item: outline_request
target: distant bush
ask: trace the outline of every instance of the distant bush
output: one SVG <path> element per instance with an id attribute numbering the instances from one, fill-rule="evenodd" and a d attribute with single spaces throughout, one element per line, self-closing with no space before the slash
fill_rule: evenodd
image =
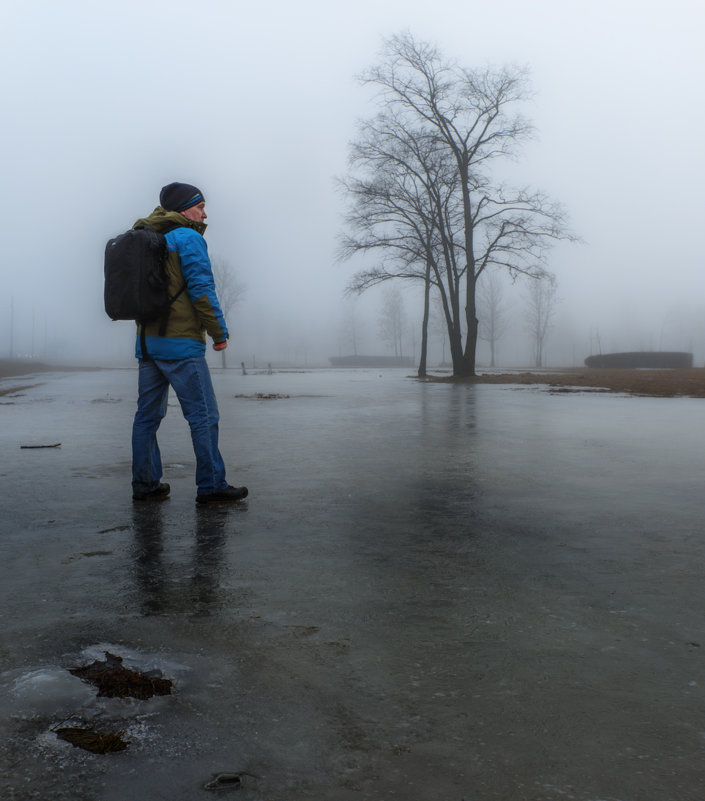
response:
<path id="1" fill-rule="evenodd" d="M 597 368 L 640 368 L 661 369 L 692 368 L 693 364 L 693 354 L 685 352 L 661 352 L 642 351 L 638 352 L 629 352 L 594 355 L 587 357 L 584 362 L 586 366 Z"/>

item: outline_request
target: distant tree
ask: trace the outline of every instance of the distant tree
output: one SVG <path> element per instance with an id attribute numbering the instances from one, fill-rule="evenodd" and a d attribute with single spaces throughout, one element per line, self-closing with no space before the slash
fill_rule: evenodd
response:
<path id="1" fill-rule="evenodd" d="M 227 322 L 229 313 L 242 299 L 246 291 L 245 285 L 239 280 L 227 261 L 221 258 L 212 258 L 211 263 L 216 289 L 217 297 Z M 220 352 L 222 357 L 222 367 L 226 369 L 226 349 Z"/>
<path id="2" fill-rule="evenodd" d="M 547 274 L 541 279 L 534 279 L 530 281 L 527 294 L 527 308 L 526 317 L 527 329 L 531 337 L 533 349 L 535 367 L 544 367 L 544 348 L 548 333 L 552 325 L 557 303 L 557 284 L 554 276 Z"/>
<path id="3" fill-rule="evenodd" d="M 10 313 L 9 336 L 9 357 L 10 359 L 14 358 L 14 335 L 15 317 L 14 296 L 12 296 L 10 300 Z"/>
<path id="4" fill-rule="evenodd" d="M 403 340 L 406 318 L 402 294 L 398 287 L 391 287 L 385 293 L 380 319 L 380 337 L 393 348 L 395 357 L 401 358 L 403 354 Z"/>
<path id="5" fill-rule="evenodd" d="M 340 347 L 352 351 L 352 355 L 358 356 L 358 327 L 356 301 L 356 297 L 349 297 L 345 300 L 341 317 L 340 340 Z"/>
<path id="6" fill-rule="evenodd" d="M 599 328 L 596 328 L 593 337 L 593 331 L 591 327 L 589 334 L 590 347 L 590 354 L 602 354 L 602 349 L 601 338 Z M 593 346 L 593 340 L 595 344 Z"/>
<path id="7" fill-rule="evenodd" d="M 358 139 L 351 145 L 350 174 L 341 183 L 352 203 L 346 218 L 348 232 L 342 239 L 340 255 L 345 260 L 357 253 L 380 254 L 377 264 L 354 275 L 349 289 L 357 293 L 383 281 L 398 278 L 425 282 L 424 333 L 427 325 L 429 292 L 434 285 L 440 294 L 455 375 L 474 375 L 478 330 L 476 311 L 476 284 L 484 270 L 495 265 L 512 273 L 539 276 L 545 272 L 545 254 L 553 240 L 573 237 L 566 232 L 564 211 L 541 193 L 525 189 L 511 190 L 491 178 L 488 171 L 494 159 L 510 157 L 533 130 L 529 123 L 510 109 L 527 97 L 526 76 L 519 69 L 469 70 L 448 62 L 429 44 L 416 42 L 409 34 L 387 40 L 381 65 L 367 71 L 361 80 L 378 88 L 379 115 L 361 124 Z"/>
<path id="8" fill-rule="evenodd" d="M 480 309 L 478 337 L 490 345 L 490 367 L 496 367 L 496 358 L 497 344 L 508 329 L 509 321 L 503 302 L 503 291 L 501 283 L 496 271 L 483 273 L 478 294 L 478 304 Z"/>
<path id="9" fill-rule="evenodd" d="M 419 364 L 417 373 L 419 377 L 426 377 L 427 373 L 427 366 L 428 344 L 429 339 L 428 334 L 429 324 L 431 313 L 431 289 L 432 285 L 431 278 L 431 261 L 427 257 L 426 262 L 426 272 L 424 278 L 424 295 L 423 312 L 421 330 L 421 348 Z"/>

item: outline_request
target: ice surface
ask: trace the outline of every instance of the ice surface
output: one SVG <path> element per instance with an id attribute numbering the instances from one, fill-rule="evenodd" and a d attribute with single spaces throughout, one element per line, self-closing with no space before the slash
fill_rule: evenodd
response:
<path id="1" fill-rule="evenodd" d="M 38 375 L 20 397 L 4 397 L 0 442 L 3 513 L 0 523 L 2 762 L 0 798 L 102 801 L 136 798 L 182 801 L 213 797 L 203 786 L 219 771 L 249 776 L 237 793 L 249 799 L 553 799 L 704 798 L 702 763 L 705 654 L 702 401 L 545 392 L 514 387 L 422 384 L 397 371 L 213 372 L 221 413 L 221 443 L 231 482 L 250 486 L 249 502 L 238 508 L 196 508 L 189 432 L 173 400 L 159 436 L 172 499 L 157 505 L 132 505 L 130 489 L 130 427 L 135 405 L 135 370 Z M 174 695 L 151 699 L 96 699 L 94 689 L 67 673 L 69 667 L 103 658 L 105 649 L 123 657 L 129 668 L 158 671 L 175 681 Z M 118 754 L 96 756 L 54 739 L 51 729 L 68 717 L 125 731 L 131 747 Z M 22 444 L 62 442 L 58 449 L 20 450 Z"/>
<path id="2" fill-rule="evenodd" d="M 12 715 L 35 716 L 50 714 L 70 713 L 90 703 L 95 695 L 81 680 L 73 676 L 65 670 L 51 666 L 28 671 L 14 679 L 10 685 L 7 711 Z M 2 681 L 7 692 L 6 682 Z"/>

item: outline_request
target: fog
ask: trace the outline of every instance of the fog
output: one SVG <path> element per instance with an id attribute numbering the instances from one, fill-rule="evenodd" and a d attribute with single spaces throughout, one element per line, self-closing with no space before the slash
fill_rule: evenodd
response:
<path id="1" fill-rule="evenodd" d="M 503 0 L 495 2 L 384 0 L 340 4 L 316 2 L 250 4 L 220 0 L 104 4 L 29 0 L 4 7 L 0 59 L 4 124 L 0 130 L 4 211 L 2 218 L 3 323 L 0 329 L 0 355 L 102 364 L 131 363 L 133 326 L 107 320 L 101 300 L 104 242 L 156 207 L 160 186 L 175 180 L 196 184 L 206 194 L 210 254 L 227 262 L 247 291 L 229 317 L 231 361 L 324 365 L 328 357 L 350 352 L 343 289 L 361 262 L 335 263 L 344 202 L 333 179 L 345 173 L 348 148 L 357 120 L 375 114 L 371 91 L 354 77 L 376 62 L 383 38 L 406 30 L 468 67 L 513 64 L 528 66 L 535 97 L 526 110 L 539 132 L 518 161 L 505 167 L 510 181 L 539 187 L 564 204 L 583 245 L 562 243 L 553 250 L 548 267 L 557 275 L 560 302 L 546 348 L 547 365 L 579 364 L 590 352 L 641 349 L 694 350 L 696 365 L 705 362 L 705 278 L 697 232 L 704 213 L 702 132 L 705 128 L 703 27 L 705 7 L 699 0 L 582 2 Z M 530 364 L 532 350 L 524 329 L 525 287 L 520 283 L 504 287 L 511 327 L 499 345 L 499 364 Z M 358 352 L 390 353 L 377 334 L 383 288 L 360 297 L 355 307 Z M 418 349 L 420 288 L 406 287 L 404 297 L 408 320 L 407 355 Z M 443 357 L 439 336 L 432 342 L 431 365 Z M 479 344 L 478 362 L 487 359 L 486 344 Z"/>

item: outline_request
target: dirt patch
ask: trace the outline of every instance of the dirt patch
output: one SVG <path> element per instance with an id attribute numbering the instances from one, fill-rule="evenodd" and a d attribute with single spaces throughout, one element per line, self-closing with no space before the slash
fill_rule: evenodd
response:
<path id="1" fill-rule="evenodd" d="M 690 368 L 667 370 L 643 370 L 631 369 L 588 368 L 580 370 L 556 370 L 541 372 L 530 372 L 491 374 L 480 374 L 476 376 L 463 378 L 449 377 L 433 377 L 427 380 L 435 382 L 490 384 L 541 385 L 554 392 L 601 390 L 607 392 L 657 397 L 674 397 L 681 396 L 705 398 L 705 368 Z"/>
<path id="2" fill-rule="evenodd" d="M 288 399 L 292 396 L 274 393 L 256 393 L 252 395 L 236 394 L 235 398 L 244 399 L 265 400 L 269 400 Z"/>
<path id="3" fill-rule="evenodd" d="M 93 685 L 98 688 L 98 697 L 130 697 L 142 700 L 148 699 L 155 695 L 164 695 L 171 694 L 173 682 L 168 679 L 147 675 L 124 667 L 122 658 L 105 651 L 106 661 L 97 660 L 92 664 L 69 669 L 70 673 Z"/>
<path id="4" fill-rule="evenodd" d="M 117 732 L 99 733 L 93 729 L 80 727 L 63 727 L 55 730 L 57 737 L 70 743 L 74 746 L 98 754 L 106 754 L 125 750 L 130 743 L 122 738 L 123 732 Z"/>
<path id="5" fill-rule="evenodd" d="M 38 385 L 34 384 L 25 384 L 23 385 L 4 388 L 0 388 L 0 396 L 22 397 L 25 390 L 31 389 Z"/>

